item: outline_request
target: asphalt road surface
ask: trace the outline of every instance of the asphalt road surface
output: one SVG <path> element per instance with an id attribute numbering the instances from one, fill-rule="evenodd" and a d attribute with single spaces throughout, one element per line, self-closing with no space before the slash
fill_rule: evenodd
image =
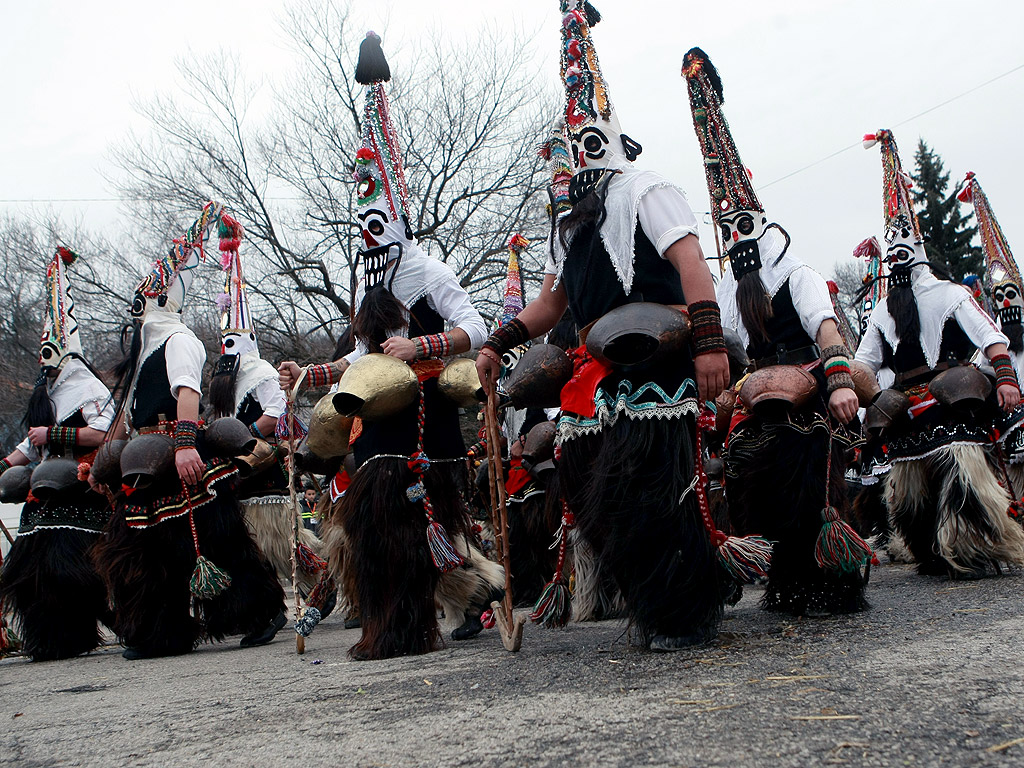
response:
<path id="1" fill-rule="evenodd" d="M 359 635 L 332 615 L 309 639 L 305 656 L 298 656 L 290 630 L 268 647 L 243 650 L 234 642 L 204 646 L 188 657 L 127 662 L 113 646 L 79 659 L 35 664 L 13 657 L 0 663 L 0 765 L 21 766 L 431 766 L 927 766 L 1024 766 L 1024 624 L 1021 573 L 983 581 L 954 582 L 915 575 L 909 566 L 885 565 L 872 573 L 869 612 L 851 617 L 797 620 L 758 610 L 759 589 L 748 589 L 740 605 L 728 610 L 720 639 L 709 647 L 665 656 L 629 648 L 621 622 L 575 625 L 559 632 L 528 625 L 521 652 L 509 655 L 494 630 L 431 655 L 378 662 L 351 662 L 345 653 Z"/>

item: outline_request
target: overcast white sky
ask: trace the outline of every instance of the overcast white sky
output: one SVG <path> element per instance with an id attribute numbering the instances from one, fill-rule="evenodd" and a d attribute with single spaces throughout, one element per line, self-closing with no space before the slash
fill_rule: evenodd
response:
<path id="1" fill-rule="evenodd" d="M 862 133 L 891 126 L 909 166 L 919 136 L 940 153 L 956 182 L 970 169 L 978 174 L 1009 240 L 1024 255 L 1024 186 L 1019 183 L 1024 68 L 920 117 L 916 115 L 1023 64 L 1024 3 L 1007 1 L 863 0 L 706 1 L 660 0 L 593 0 L 605 18 L 594 33 L 602 66 L 625 131 L 645 146 L 637 165 L 656 170 L 684 187 L 695 210 L 707 210 L 707 192 L 680 71 L 681 56 L 690 46 L 701 45 L 718 68 L 725 86 L 727 118 L 770 217 L 784 226 L 793 237 L 794 253 L 826 273 L 862 239 L 882 229 L 879 150 L 865 151 L 858 144 Z M 285 83 L 295 60 L 279 27 L 281 0 L 244 0 L 153 2 L 35 0 L 30 3 L 4 3 L 0 55 L 6 101 L 0 131 L 0 209 L 40 216 L 50 213 L 91 226 L 105 226 L 117 215 L 115 202 L 8 202 L 110 197 L 108 148 L 131 128 L 146 128 L 132 109 L 132 99 L 175 88 L 175 57 L 225 47 L 236 50 L 251 77 Z M 383 32 L 393 68 L 402 66 L 401 47 L 429 25 L 463 39 L 482 23 L 496 22 L 534 31 L 543 64 L 537 81 L 557 84 L 558 0 L 517 0 L 513 3 L 484 4 L 457 0 L 353 0 L 353 7 L 366 26 Z M 856 142 L 858 146 L 779 183 L 770 183 Z M 715 247 L 708 228 L 701 238 L 708 253 Z"/>

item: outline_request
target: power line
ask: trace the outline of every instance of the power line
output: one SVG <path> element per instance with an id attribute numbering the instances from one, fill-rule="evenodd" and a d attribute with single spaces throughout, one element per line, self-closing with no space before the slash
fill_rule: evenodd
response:
<path id="1" fill-rule="evenodd" d="M 950 104 L 1024 68 L 1024 62 L 1011 69 L 963 92 L 930 107 L 912 116 L 890 125 L 891 128 L 899 127 Z M 104 203 L 145 200 L 147 198 L 126 198 L 108 197 L 106 198 L 24 198 L 0 199 L 0 204 L 75 203 Z M 798 169 L 757 187 L 758 191 L 762 190 L 817 166 L 849 150 L 860 146 L 861 142 L 857 141 Z M 268 197 L 267 200 L 298 200 L 303 198 L 297 197 Z"/>
<path id="2" fill-rule="evenodd" d="M 912 116 L 891 125 L 890 127 L 895 128 L 903 125 L 949 104 L 1014 73 L 1024 68 L 1024 63 L 1015 67 L 972 88 L 924 110 Z M 796 170 L 758 187 L 758 191 L 762 190 L 821 164 L 849 150 L 860 146 L 862 142 L 858 141 Z"/>

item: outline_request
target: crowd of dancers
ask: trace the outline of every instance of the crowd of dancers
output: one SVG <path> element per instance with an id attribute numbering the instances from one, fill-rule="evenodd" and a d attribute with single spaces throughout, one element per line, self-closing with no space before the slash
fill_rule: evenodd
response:
<path id="1" fill-rule="evenodd" d="M 978 579 L 1024 563 L 1021 374 L 1024 340 L 1020 273 L 976 177 L 969 173 L 959 198 L 975 208 L 987 267 L 975 289 L 955 282 L 929 261 L 895 139 L 888 129 L 864 137 L 881 152 L 884 243 L 869 237 L 855 251 L 870 267 L 851 324 L 831 285 L 793 253 L 789 234 L 762 207 L 724 115 L 722 79 L 701 48 L 684 54 L 680 92 L 688 94 L 718 237 L 722 275 L 712 276 L 693 213 L 681 190 L 658 174 L 632 166 L 643 147 L 622 131 L 591 35 L 601 17 L 589 2 L 560 0 L 560 70 L 566 100 L 541 149 L 550 169 L 550 234 L 532 238 L 547 254 L 541 290 L 525 307 L 519 264 L 530 237 L 511 236 L 502 316 L 491 332 L 455 273 L 416 244 L 400 146 L 385 92 L 391 69 L 373 32 L 362 41 L 354 77 L 366 87 L 361 146 L 354 157 L 355 211 L 362 232 L 354 319 L 331 361 L 303 366 L 261 359 L 243 272 L 244 229 L 219 202 L 210 202 L 135 288 L 126 360 L 111 375 L 100 375 L 85 359 L 70 286 L 76 253 L 60 246 L 48 264 L 40 375 L 27 408 L 27 437 L 0 464 L 0 500 L 23 502 L 20 527 L 0 575 L 0 652 L 19 646 L 33 660 L 67 658 L 96 649 L 106 625 L 134 659 L 189 653 L 201 643 L 241 634 L 241 647 L 270 643 L 287 622 L 283 582 L 290 581 L 304 607 L 294 629 L 305 637 L 334 610 L 361 635 L 349 654 L 360 661 L 429 652 L 441 646 L 443 621 L 456 642 L 483 632 L 501 600 L 530 608 L 531 619 L 546 626 L 606 618 L 625 618 L 634 644 L 664 653 L 712 641 L 744 584 L 763 583 L 762 608 L 803 617 L 865 611 L 868 570 L 884 548 L 916 563 L 921 574 Z M 181 315 L 215 229 L 225 287 L 215 306 L 222 319 L 222 349 L 204 395 L 205 348 Z M 322 485 L 316 533 L 295 521 L 302 475 Z M 326 388 L 306 426 L 295 412 L 297 393 Z M 486 427 L 468 448 L 463 431 L 489 397 Z"/>

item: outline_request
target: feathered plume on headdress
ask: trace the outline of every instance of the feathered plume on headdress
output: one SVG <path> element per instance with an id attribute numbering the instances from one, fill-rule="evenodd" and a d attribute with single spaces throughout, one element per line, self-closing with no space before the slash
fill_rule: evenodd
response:
<path id="1" fill-rule="evenodd" d="M 973 203 L 978 222 L 979 233 L 986 264 L 984 280 L 990 312 L 1002 320 L 1012 305 L 1017 304 L 1013 299 L 1018 298 L 1023 285 L 1020 273 L 1007 241 L 993 212 L 987 197 L 973 172 L 968 172 L 962 189 L 958 194 L 959 201 Z M 1006 298 L 1006 288 L 1011 285 L 1015 287 L 1015 295 L 1011 298 Z"/>
<path id="2" fill-rule="evenodd" d="M 82 354 L 79 326 L 74 314 L 74 300 L 71 292 L 69 276 L 67 270 L 79 257 L 76 253 L 62 246 L 57 248 L 47 267 L 45 283 L 46 298 L 44 325 L 41 338 L 39 363 L 44 370 L 60 367 L 67 357 Z"/>
<path id="3" fill-rule="evenodd" d="M 211 201 L 205 204 L 199 217 L 188 229 L 182 237 L 174 239 L 167 255 L 154 263 L 151 271 L 135 288 L 135 299 L 132 309 L 132 316 L 140 320 L 154 299 L 157 306 L 169 311 L 181 312 L 187 292 L 193 279 L 192 273 L 205 258 L 203 244 L 208 229 L 220 217 L 223 207 L 219 202 Z"/>

